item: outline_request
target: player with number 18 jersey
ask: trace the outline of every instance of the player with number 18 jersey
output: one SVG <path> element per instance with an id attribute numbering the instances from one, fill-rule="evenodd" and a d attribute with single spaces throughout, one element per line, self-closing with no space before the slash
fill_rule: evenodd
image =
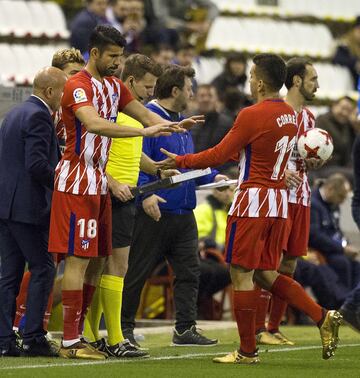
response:
<path id="1" fill-rule="evenodd" d="M 133 98 L 129 91 L 120 80 L 114 77 L 105 77 L 101 82 L 90 75 L 86 70 L 82 70 L 67 81 L 62 100 L 62 118 L 64 122 L 67 137 L 64 154 L 56 169 L 54 191 L 52 204 L 49 245 L 49 252 L 64 253 L 78 256 L 91 257 L 98 256 L 98 252 L 105 255 L 111 254 L 111 207 L 105 170 L 111 142 L 111 138 L 94 134 L 88 131 L 84 125 L 76 118 L 75 113 L 82 106 L 93 106 L 101 117 L 115 123 L 117 115 Z M 97 252 L 100 244 L 102 250 Z"/>

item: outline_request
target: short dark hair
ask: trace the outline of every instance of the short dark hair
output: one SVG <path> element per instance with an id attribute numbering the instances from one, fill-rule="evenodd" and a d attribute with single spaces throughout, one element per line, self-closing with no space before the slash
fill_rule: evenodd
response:
<path id="1" fill-rule="evenodd" d="M 216 87 L 212 84 L 206 83 L 202 84 L 199 84 L 197 87 L 197 92 L 200 89 L 210 90 L 213 89 L 216 91 L 216 95 L 217 93 Z"/>
<path id="2" fill-rule="evenodd" d="M 312 62 L 308 59 L 303 57 L 294 57 L 289 60 L 286 64 L 287 69 L 287 73 L 285 83 L 285 85 L 288 90 L 293 86 L 293 80 L 294 76 L 298 76 L 302 79 L 304 79 L 306 71 L 306 66 L 308 65 L 312 66 Z"/>
<path id="3" fill-rule="evenodd" d="M 177 45 L 176 52 L 178 52 L 184 50 L 190 50 L 195 49 L 195 45 L 191 44 L 193 43 L 187 42 L 183 42 L 185 43 L 181 43 L 178 47 Z"/>
<path id="4" fill-rule="evenodd" d="M 256 66 L 256 73 L 257 77 L 261 78 L 270 89 L 275 91 L 279 91 L 285 82 L 287 69 L 284 61 L 279 55 L 266 53 L 261 53 L 263 54 L 258 54 L 253 58 L 253 62 Z"/>
<path id="5" fill-rule="evenodd" d="M 163 69 L 162 71 L 161 65 L 157 63 L 150 58 L 144 55 L 140 54 L 133 54 L 128 57 L 125 61 L 121 75 L 121 79 L 124 81 L 130 76 L 134 76 L 136 80 L 140 80 L 144 77 L 147 72 L 153 75 L 157 78 L 161 76 Z"/>
<path id="6" fill-rule="evenodd" d="M 193 68 L 176 65 L 170 65 L 164 69 L 164 71 L 157 81 L 155 88 L 155 97 L 158 99 L 163 99 L 171 97 L 171 94 L 174 87 L 176 87 L 182 90 L 185 84 L 185 78 L 187 77 L 193 79 L 195 76 L 195 71 Z"/>
<path id="7" fill-rule="evenodd" d="M 89 52 L 93 48 L 98 48 L 101 54 L 105 50 L 107 46 L 111 45 L 115 45 L 121 47 L 126 47 L 126 40 L 123 36 L 118 30 L 113 27 L 109 25 L 98 25 L 92 32 L 90 36 L 89 43 Z"/>
<path id="8" fill-rule="evenodd" d="M 343 96 L 339 98 L 334 101 L 333 100 L 332 106 L 337 104 L 344 100 L 351 102 L 354 105 L 356 105 L 356 101 L 352 98 L 350 96 L 344 95 L 346 96 Z"/>

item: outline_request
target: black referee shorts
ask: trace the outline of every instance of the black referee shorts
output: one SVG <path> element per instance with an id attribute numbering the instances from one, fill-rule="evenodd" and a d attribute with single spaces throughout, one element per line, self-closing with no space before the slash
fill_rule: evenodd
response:
<path id="1" fill-rule="evenodd" d="M 123 248 L 131 245 L 134 226 L 136 209 L 135 200 L 124 202 L 119 200 L 113 196 L 111 196 L 112 204 L 112 248 Z"/>

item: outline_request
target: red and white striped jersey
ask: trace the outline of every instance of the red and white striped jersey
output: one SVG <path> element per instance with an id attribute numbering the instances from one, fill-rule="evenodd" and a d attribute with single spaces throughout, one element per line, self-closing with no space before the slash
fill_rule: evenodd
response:
<path id="1" fill-rule="evenodd" d="M 105 171 L 111 142 L 111 138 L 90 133 L 75 115 L 76 111 L 83 106 L 93 106 L 100 116 L 108 121 L 115 122 L 118 114 L 133 98 L 129 91 L 120 80 L 114 77 L 105 77 L 101 83 L 87 72 L 83 70 L 69 79 L 65 85 L 61 106 L 62 110 L 62 118 L 65 125 L 66 137 L 66 144 L 64 154 L 56 169 L 55 176 L 55 190 L 75 194 L 88 195 L 107 194 L 107 182 Z"/>
<path id="2" fill-rule="evenodd" d="M 239 179 L 233 202 L 228 214 L 240 217 L 274 217 L 287 218 L 288 195 L 284 180 L 284 173 L 291 153 L 296 141 L 297 126 L 296 115 L 293 109 L 281 99 L 270 99 L 242 110 L 238 115 L 233 127 L 218 145 L 203 152 L 176 157 L 177 166 L 181 168 L 204 168 L 208 166 L 214 167 L 225 163 L 230 160 L 239 160 Z"/>
<path id="3" fill-rule="evenodd" d="M 66 133 L 65 127 L 64 123 L 62 119 L 62 115 L 61 108 L 59 110 L 55 112 L 54 116 L 54 120 L 55 128 L 60 148 L 62 154 L 63 154 L 65 149 Z"/>
<path id="4" fill-rule="evenodd" d="M 297 149 L 297 143 L 296 143 L 288 163 L 288 169 L 293 171 L 297 171 L 302 179 L 302 183 L 296 188 L 289 190 L 289 202 L 295 204 L 299 204 L 305 206 L 310 206 L 311 196 L 311 189 L 308 181 L 307 170 L 306 165 L 304 159 L 300 155 Z M 298 131 L 297 135 L 297 139 L 308 130 L 315 127 L 315 117 L 307 108 L 303 108 L 301 112 L 297 113 Z"/>

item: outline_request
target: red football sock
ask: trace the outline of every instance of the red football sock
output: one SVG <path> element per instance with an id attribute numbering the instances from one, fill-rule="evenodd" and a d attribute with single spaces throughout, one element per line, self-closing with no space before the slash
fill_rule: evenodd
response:
<path id="1" fill-rule="evenodd" d="M 257 293 L 256 289 L 251 291 L 234 291 L 233 295 L 234 305 L 234 311 L 236 319 L 239 334 L 240 338 L 240 351 L 249 354 L 253 354 L 256 350 L 255 327 L 256 308 L 257 302 Z"/>
<path id="2" fill-rule="evenodd" d="M 84 321 L 90 305 L 97 286 L 93 286 L 85 283 L 83 285 L 83 290 L 82 309 L 81 316 L 80 318 L 78 330 L 78 334 L 81 335 L 83 331 Z"/>
<path id="3" fill-rule="evenodd" d="M 262 289 L 257 285 L 255 285 L 255 286 L 257 293 L 257 301 L 256 314 L 255 329 L 256 333 L 263 332 L 261 331 L 266 331 L 266 326 L 265 324 L 266 316 L 268 312 L 270 299 L 271 297 L 271 293 L 263 289 Z"/>
<path id="4" fill-rule="evenodd" d="M 21 284 L 19 293 L 16 299 L 16 313 L 14 321 L 13 326 L 18 328 L 22 317 L 25 315 L 26 309 L 26 304 L 28 288 L 31 275 L 30 271 L 28 271 L 24 273 Z"/>
<path id="5" fill-rule="evenodd" d="M 49 322 L 51 315 L 52 311 L 53 299 L 53 290 L 51 290 L 48 301 L 47 307 L 44 315 L 43 322 L 43 327 L 46 332 L 48 329 Z"/>
<path id="6" fill-rule="evenodd" d="M 63 290 L 62 293 L 63 310 L 64 328 L 64 340 L 71 340 L 78 339 L 78 332 L 79 324 L 81 313 L 82 306 L 83 294 L 82 290 Z"/>
<path id="7" fill-rule="evenodd" d="M 274 333 L 279 331 L 279 327 L 285 313 L 287 306 L 287 302 L 280 298 L 279 296 L 273 295 L 272 300 L 271 308 L 269 317 L 268 330 L 270 332 Z M 292 275 L 284 275 L 291 278 L 292 278 Z"/>
<path id="8" fill-rule="evenodd" d="M 318 323 L 322 320 L 323 316 L 323 310 L 321 306 L 314 302 L 301 286 L 301 285 L 291 278 L 284 275 L 280 274 L 275 281 L 270 291 L 275 295 L 279 297 L 290 305 L 300 310 L 309 316 L 314 322 Z"/>

